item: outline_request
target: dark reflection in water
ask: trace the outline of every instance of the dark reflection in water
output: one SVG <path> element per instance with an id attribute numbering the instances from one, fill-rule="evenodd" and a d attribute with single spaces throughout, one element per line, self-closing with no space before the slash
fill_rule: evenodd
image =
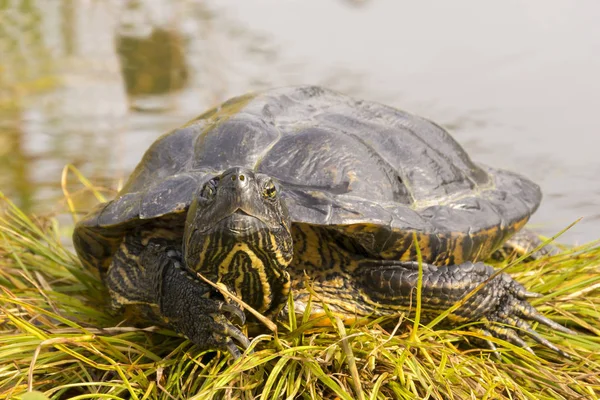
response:
<path id="1" fill-rule="evenodd" d="M 511 1 L 485 6 L 475 0 L 458 0 L 450 6 L 436 6 L 405 0 L 324 0 L 319 2 L 162 0 L 94 1 L 62 0 L 0 1 L 0 189 L 28 211 L 49 212 L 62 209 L 61 173 L 66 164 L 73 164 L 96 185 L 105 187 L 107 197 L 115 193 L 153 139 L 233 95 L 274 86 L 309 83 L 320 84 L 360 97 L 387 103 L 430 117 L 450 128 L 475 160 L 524 173 L 540 183 L 547 197 L 532 223 L 543 232 L 550 235 L 582 215 L 585 221 L 565 236 L 568 243 L 597 239 L 600 214 L 600 164 L 597 153 L 600 123 L 594 113 L 600 103 L 597 73 L 600 68 L 600 30 L 595 22 L 600 16 L 598 2 L 582 1 L 566 10 L 558 0 L 533 0 L 526 4 Z M 97 202 L 71 174 L 67 187 L 82 210 Z"/>
<path id="2" fill-rule="evenodd" d="M 180 89 L 185 86 L 188 76 L 188 72 L 180 36 L 177 32 L 159 28 L 154 28 L 149 36 L 139 37 L 131 35 L 118 35 L 117 40 L 117 50 L 120 60 L 121 70 L 125 81 L 127 93 L 132 96 L 169 93 Z"/>

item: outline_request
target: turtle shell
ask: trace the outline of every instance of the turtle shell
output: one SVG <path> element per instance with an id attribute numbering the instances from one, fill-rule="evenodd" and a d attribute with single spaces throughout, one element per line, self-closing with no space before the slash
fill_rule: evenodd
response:
<path id="1" fill-rule="evenodd" d="M 516 174 L 475 164 L 447 131 L 430 121 L 381 104 L 359 100 L 319 87 L 305 86 L 282 88 L 234 98 L 209 111 L 182 127 L 162 136 L 149 148 L 124 187 L 114 200 L 101 205 L 75 226 L 74 243 L 80 257 L 87 263 L 105 269 L 128 230 L 144 221 L 185 213 L 197 188 L 214 175 L 234 166 L 247 168 L 270 175 L 278 180 L 293 223 L 327 226 L 357 240 L 367 251 L 388 259 L 410 259 L 415 257 L 414 239 L 418 241 L 425 261 L 440 264 L 448 264 L 483 258 L 505 241 L 507 237 L 522 227 L 540 203 L 541 195 L 538 185 Z"/>

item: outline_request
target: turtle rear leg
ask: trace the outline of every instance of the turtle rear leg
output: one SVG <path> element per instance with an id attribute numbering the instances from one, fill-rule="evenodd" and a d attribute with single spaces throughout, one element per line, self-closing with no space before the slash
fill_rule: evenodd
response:
<path id="1" fill-rule="evenodd" d="M 497 250 L 491 255 L 491 259 L 498 260 L 505 260 L 514 257 L 519 257 L 531 251 L 542 244 L 543 242 L 535 232 L 528 229 L 522 229 L 516 233 L 502 245 L 502 247 Z M 548 244 L 532 254 L 528 258 L 528 260 L 538 259 L 547 255 L 555 255 L 560 252 L 559 248 L 552 244 Z"/>
<path id="2" fill-rule="evenodd" d="M 461 264 L 441 267 L 423 263 L 423 276 L 421 301 L 424 319 L 431 319 L 461 300 L 481 284 L 485 282 L 484 286 L 468 299 L 447 318 L 454 324 L 483 320 L 485 324 L 485 331 L 496 337 L 506 340 L 518 346 L 529 348 L 519 334 L 524 333 L 537 342 L 555 351 L 565 357 L 569 356 L 533 330 L 527 321 L 535 321 L 564 333 L 575 334 L 574 332 L 545 317 L 527 302 L 528 298 L 540 296 L 530 292 L 504 272 L 490 279 L 495 272 L 492 267 L 483 263 L 466 262 Z M 382 309 L 409 308 L 414 309 L 416 302 L 416 291 L 418 276 L 418 263 L 386 260 L 369 260 L 361 262 L 360 276 L 363 293 L 372 301 L 381 305 Z"/>

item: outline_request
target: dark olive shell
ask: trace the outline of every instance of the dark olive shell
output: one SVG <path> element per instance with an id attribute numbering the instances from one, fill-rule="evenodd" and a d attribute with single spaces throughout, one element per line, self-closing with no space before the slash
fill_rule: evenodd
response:
<path id="1" fill-rule="evenodd" d="M 359 100 L 322 88 L 309 86 L 282 88 L 234 98 L 211 110 L 184 126 L 160 137 L 148 150 L 122 190 L 114 200 L 100 206 L 77 225 L 74 240 L 78 253 L 88 263 L 105 268 L 128 229 L 142 221 L 186 211 L 196 190 L 209 178 L 233 166 L 250 168 L 278 179 L 293 222 L 329 226 L 366 243 L 369 250 L 388 258 L 410 258 L 409 249 L 415 231 L 426 260 L 444 264 L 485 256 L 525 223 L 539 205 L 541 194 L 538 185 L 516 174 L 475 164 L 447 131 L 430 121 L 381 104 Z"/>

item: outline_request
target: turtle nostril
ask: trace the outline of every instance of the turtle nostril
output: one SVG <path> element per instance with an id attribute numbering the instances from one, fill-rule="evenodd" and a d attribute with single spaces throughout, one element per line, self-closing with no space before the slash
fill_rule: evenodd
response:
<path id="1" fill-rule="evenodd" d="M 231 176 L 231 180 L 234 181 L 238 180 L 239 178 L 239 181 L 244 181 L 245 179 L 245 175 L 241 174 L 238 175 L 234 174 Z"/>

